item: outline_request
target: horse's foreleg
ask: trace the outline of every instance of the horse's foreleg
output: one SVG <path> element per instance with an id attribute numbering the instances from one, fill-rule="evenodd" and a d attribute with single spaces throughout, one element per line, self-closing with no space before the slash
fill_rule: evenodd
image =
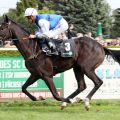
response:
<path id="1" fill-rule="evenodd" d="M 22 87 L 22 92 L 26 94 L 31 100 L 36 101 L 37 99 L 26 90 L 28 86 L 29 86 L 38 80 L 38 77 L 36 77 L 32 75 L 30 75 L 30 76 L 23 86 Z"/>
<path id="2" fill-rule="evenodd" d="M 90 70 L 92 71 L 88 71 L 87 69 L 86 73 L 87 77 L 91 79 L 93 82 L 95 86 L 94 87 L 91 91 L 87 96 L 85 100 L 85 106 L 88 111 L 89 108 L 89 101 L 90 101 L 92 97 L 99 88 L 103 83 L 103 81 L 96 75 L 94 71 Z"/>
<path id="3" fill-rule="evenodd" d="M 53 96 L 56 100 L 66 102 L 70 102 L 69 99 L 65 99 L 59 96 L 59 95 L 55 86 L 52 78 L 48 77 L 45 76 L 44 79 L 45 82 L 51 92 Z"/>
<path id="4" fill-rule="evenodd" d="M 78 87 L 76 91 L 75 91 L 70 95 L 66 98 L 69 99 L 70 99 L 72 103 L 73 102 L 78 102 L 78 99 L 74 100 L 72 100 L 72 99 L 85 89 L 86 89 L 86 85 L 84 79 L 84 72 L 83 71 L 80 67 L 76 66 L 78 67 L 74 67 L 73 71 L 74 69 L 75 79 L 76 77 Z M 62 107 L 62 110 L 65 106 L 66 108 L 66 103 L 63 103 L 61 107 Z M 79 100 L 80 100 L 80 99 L 79 98 Z"/>
<path id="5" fill-rule="evenodd" d="M 92 73 L 92 77 L 94 77 L 90 79 L 93 81 L 93 82 L 95 86 L 94 87 L 92 90 L 87 96 L 88 99 L 91 99 L 92 97 L 99 88 L 103 83 L 103 82 L 100 78 L 99 79 L 95 73 Z"/>
<path id="6" fill-rule="evenodd" d="M 74 70 L 75 78 L 76 78 L 78 87 L 76 91 L 74 92 L 69 96 L 67 98 L 71 99 L 78 95 L 79 93 L 86 89 L 86 85 L 84 79 L 84 73 L 81 68 L 79 68 L 78 66 L 73 69 Z"/>

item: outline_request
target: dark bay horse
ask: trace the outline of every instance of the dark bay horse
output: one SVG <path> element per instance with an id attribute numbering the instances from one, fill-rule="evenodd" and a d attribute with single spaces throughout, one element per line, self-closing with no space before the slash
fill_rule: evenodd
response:
<path id="1" fill-rule="evenodd" d="M 2 37 L 4 41 L 5 40 L 9 38 L 16 39 L 18 40 L 14 40 L 14 43 L 24 58 L 26 67 L 29 71 L 31 74 L 27 81 L 25 83 L 22 87 L 22 91 L 31 99 L 34 101 L 38 100 L 37 99 L 27 91 L 27 87 L 34 83 L 35 82 L 39 79 L 43 79 L 46 84 L 50 90 L 54 98 L 59 101 L 70 103 L 72 98 L 76 96 L 81 92 L 86 89 L 86 85 L 84 79 L 84 75 L 85 75 L 93 81 L 94 85 L 94 87 L 87 96 L 86 99 L 87 100 L 86 104 L 89 104 L 89 101 L 97 90 L 102 85 L 103 81 L 96 75 L 95 70 L 103 61 L 106 55 L 108 55 L 112 56 L 114 60 L 120 63 L 119 55 L 120 51 L 115 51 L 105 48 L 101 45 L 95 41 L 90 38 L 86 37 L 78 38 L 74 38 L 75 44 L 76 53 L 75 57 L 71 58 L 64 58 L 57 56 L 46 56 L 45 53 L 41 52 L 41 50 L 38 44 L 35 39 L 33 40 L 23 40 L 24 37 L 29 36 L 30 33 L 28 32 L 23 28 L 15 22 L 10 19 L 6 16 L 5 15 L 4 21 L 5 22 L 1 24 L 0 31 L 0 37 Z M 66 98 L 60 97 L 53 82 L 53 77 L 55 74 L 63 72 L 72 68 L 73 68 L 74 73 L 76 78 L 78 87 L 77 88 L 73 93 Z M 30 56 L 37 56 L 34 58 Z M 55 67 L 56 69 L 53 68 Z"/>

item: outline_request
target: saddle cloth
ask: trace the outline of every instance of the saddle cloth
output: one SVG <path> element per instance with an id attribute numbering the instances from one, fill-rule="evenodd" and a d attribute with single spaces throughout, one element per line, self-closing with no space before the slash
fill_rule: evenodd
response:
<path id="1" fill-rule="evenodd" d="M 56 48 L 57 53 L 58 51 L 58 56 L 65 57 L 74 57 L 75 55 L 75 44 L 74 39 L 63 40 L 59 40 L 53 39 L 52 42 L 55 46 Z M 47 50 L 51 50 L 50 49 L 47 45 L 48 44 L 43 43 L 42 46 L 42 51 L 46 53 L 46 55 L 51 56 L 50 54 L 47 54 Z M 47 46 L 47 49 L 44 48 L 46 48 Z M 46 47 L 45 46 L 46 44 Z"/>

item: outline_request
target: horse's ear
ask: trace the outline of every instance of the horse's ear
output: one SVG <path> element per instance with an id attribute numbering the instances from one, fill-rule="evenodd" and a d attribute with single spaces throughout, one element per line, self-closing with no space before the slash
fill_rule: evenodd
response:
<path id="1" fill-rule="evenodd" d="M 3 16 L 4 20 L 5 23 L 9 23 L 9 19 L 7 15 L 5 15 Z"/>

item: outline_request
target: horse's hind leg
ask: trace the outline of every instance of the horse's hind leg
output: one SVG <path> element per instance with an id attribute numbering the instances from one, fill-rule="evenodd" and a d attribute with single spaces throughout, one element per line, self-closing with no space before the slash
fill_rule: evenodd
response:
<path id="1" fill-rule="evenodd" d="M 30 75 L 30 76 L 23 86 L 22 87 L 22 92 L 26 94 L 31 100 L 36 101 L 37 99 L 33 96 L 26 90 L 28 86 L 29 86 L 38 80 L 39 78 L 32 75 Z"/>
<path id="2" fill-rule="evenodd" d="M 94 70 L 86 70 L 85 73 L 89 79 L 90 78 L 92 80 L 95 86 L 94 87 L 91 91 L 87 96 L 85 100 L 85 105 L 86 109 L 89 109 L 89 101 L 95 93 L 103 83 L 103 81 L 96 75 Z"/>

